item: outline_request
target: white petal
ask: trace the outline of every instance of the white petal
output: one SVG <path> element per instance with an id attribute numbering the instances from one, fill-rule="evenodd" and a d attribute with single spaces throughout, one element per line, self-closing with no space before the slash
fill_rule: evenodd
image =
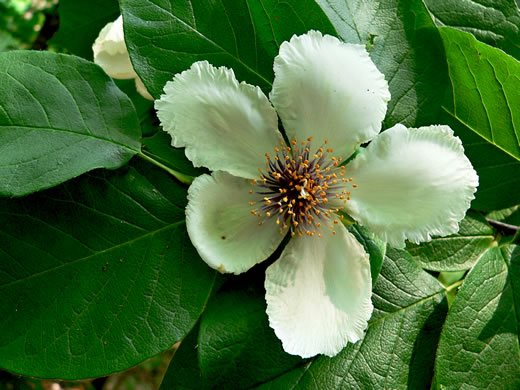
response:
<path id="1" fill-rule="evenodd" d="M 267 312 L 271 326 L 282 343 L 285 351 L 305 358 L 320 354 L 334 356 L 350 342 L 354 343 L 362 338 L 373 309 L 371 301 L 371 279 L 369 259 L 361 244 L 340 224 L 336 236 L 328 232 L 321 237 L 312 237 L 306 236 L 293 238 L 284 250 L 280 258 L 267 269 L 265 285 L 266 290 Z"/>
<path id="2" fill-rule="evenodd" d="M 195 166 L 204 166 L 212 170 L 223 170 L 237 176 L 252 178 L 258 177 L 258 168 L 265 168 L 265 153 L 270 153 L 283 140 L 277 128 L 277 116 L 267 98 L 259 88 L 245 83 L 238 83 L 232 70 L 223 67 L 217 68 L 204 61 L 194 63 L 190 69 L 175 76 L 173 80 L 166 84 L 163 95 L 155 103 L 159 118 L 164 129 L 172 135 L 172 146 L 186 147 L 186 154 Z"/>
<path id="3" fill-rule="evenodd" d="M 397 125 L 382 133 L 346 167 L 347 174 L 353 177 L 358 188 L 352 189 L 351 199 L 346 206 L 347 212 L 360 223 L 370 228 L 380 237 L 395 247 L 404 247 L 405 238 L 416 243 L 430 240 L 432 235 L 449 235 L 458 231 L 458 223 L 463 219 L 478 185 L 478 176 L 466 156 L 460 140 L 448 126 L 433 126 L 416 129 L 408 129 L 401 125 Z"/>
<path id="4" fill-rule="evenodd" d="M 94 62 L 103 68 L 104 71 L 110 76 L 117 79 L 129 79 L 137 77 L 132 65 L 130 59 L 124 39 L 122 15 L 115 21 L 107 24 L 100 32 L 93 45 Z"/>
<path id="5" fill-rule="evenodd" d="M 148 91 L 141 79 L 140 79 L 137 75 L 135 79 L 136 89 L 140 95 L 144 98 L 148 100 L 153 101 L 154 99 Z"/>
<path id="6" fill-rule="evenodd" d="M 275 77 L 270 98 L 281 118 L 289 138 L 305 139 L 312 136 L 317 144 L 321 144 L 324 139 L 328 139 L 330 147 L 334 149 L 337 156 L 349 157 L 358 145 L 371 139 L 381 131 L 381 123 L 385 116 L 390 95 L 387 82 L 371 60 L 364 46 L 344 43 L 329 35 L 322 36 L 321 32 L 311 31 L 304 35 L 292 37 L 290 41 L 282 44 L 274 65 Z"/>
<path id="7" fill-rule="evenodd" d="M 261 200 L 264 195 L 249 194 L 249 190 L 253 188 L 247 179 L 237 178 L 225 172 L 218 171 L 211 175 L 203 175 L 195 179 L 188 190 L 188 204 L 186 210 L 186 217 L 187 229 L 192 242 L 202 259 L 212 267 L 222 272 L 239 274 L 246 271 L 253 266 L 269 257 L 279 245 L 283 238 L 273 218 L 263 219 L 251 214 L 250 210 L 256 208 L 249 205 L 249 202 Z M 263 221 L 263 225 L 259 226 L 259 221 Z"/>

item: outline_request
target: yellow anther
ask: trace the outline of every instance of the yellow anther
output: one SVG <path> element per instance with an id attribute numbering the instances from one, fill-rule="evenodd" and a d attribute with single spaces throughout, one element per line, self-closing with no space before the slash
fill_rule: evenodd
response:
<path id="1" fill-rule="evenodd" d="M 251 202 L 253 201 L 249 202 L 249 205 L 252 206 L 253 206 L 255 202 Z"/>
<path id="2" fill-rule="evenodd" d="M 354 187 L 352 188 L 356 188 L 359 186 L 356 184 L 351 185 Z"/>

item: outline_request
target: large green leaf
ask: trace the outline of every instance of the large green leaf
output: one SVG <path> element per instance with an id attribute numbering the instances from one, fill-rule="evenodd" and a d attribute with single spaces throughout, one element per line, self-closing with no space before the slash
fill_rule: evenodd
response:
<path id="1" fill-rule="evenodd" d="M 180 346 L 176 351 L 170 363 L 170 367 L 167 371 L 161 383 L 160 390 L 200 390 L 202 385 L 200 369 L 197 356 L 198 346 L 197 341 L 199 326 L 197 325 L 189 333 L 182 342 Z"/>
<path id="2" fill-rule="evenodd" d="M 443 108 L 451 115 L 481 137 L 485 141 L 493 145 L 516 159 L 520 161 L 520 78 L 520 63 L 500 50 L 479 42 L 470 34 L 451 28 L 441 28 L 441 35 L 444 42 L 453 92 L 452 97 L 445 102 Z"/>
<path id="3" fill-rule="evenodd" d="M 493 230 L 482 216 L 475 212 L 469 212 L 465 218 L 460 222 L 460 229 L 458 233 L 447 237 L 437 237 L 428 242 L 419 245 L 413 244 L 407 244 L 407 251 L 426 269 L 436 271 L 455 271 L 466 270 L 472 267 L 481 255 L 483 255 L 494 242 L 494 234 Z"/>
<path id="4" fill-rule="evenodd" d="M 440 108 L 444 89 L 449 85 L 442 42 L 429 14 L 421 0 L 387 0 L 383 2 L 379 0 L 317 0 L 332 22 L 340 36 L 347 42 L 367 44 L 372 59 L 388 81 L 392 98 L 389 103 L 385 127 L 389 127 L 398 122 L 409 126 L 429 125 L 435 122 L 436 116 Z"/>
<path id="5" fill-rule="evenodd" d="M 436 373 L 436 381 L 440 388 L 475 389 L 516 389 L 520 387 L 520 346 L 519 342 L 520 320 L 520 252 L 517 247 L 513 254 L 513 246 L 499 248 L 495 247 L 489 250 L 478 262 L 466 278 L 451 307 L 440 339 L 435 367 Z"/>
<path id="6" fill-rule="evenodd" d="M 215 66 L 226 66 L 232 68 L 239 79 L 261 87 L 267 92 L 273 79 L 273 59 L 277 54 L 279 45 L 294 34 L 301 34 L 313 29 L 334 35 L 334 29 L 327 18 L 313 0 L 289 0 L 282 2 L 275 0 L 225 0 L 214 2 L 199 0 L 121 0 L 121 7 L 124 19 L 126 41 L 134 67 L 153 96 L 159 97 L 166 82 L 172 79 L 173 75 L 190 67 L 192 63 L 201 60 L 207 60 Z"/>
<path id="7" fill-rule="evenodd" d="M 435 18 L 435 22 L 440 26 L 450 26 L 471 33 L 479 40 L 486 43 L 499 48 L 520 60 L 520 10 L 514 0 L 425 0 L 426 5 Z"/>
<path id="8" fill-rule="evenodd" d="M 32 376 L 74 379 L 100 376 L 125 369 L 170 347 L 190 330 L 198 318 L 212 288 L 215 273 L 200 260 L 187 235 L 184 221 L 185 189 L 163 172 L 144 165 L 136 165 L 140 169 L 126 168 L 113 172 L 95 171 L 55 188 L 21 199 L 0 201 L 0 315 L 3 325 L 0 334 L 0 366 L 13 372 Z"/>
<path id="9" fill-rule="evenodd" d="M 229 389 L 244 388 L 261 383 L 295 367 L 303 362 L 301 358 L 286 354 L 282 349 L 281 344 L 268 324 L 263 285 L 263 277 L 264 271 L 262 268 L 261 283 L 254 285 L 248 279 L 249 288 L 228 288 L 220 292 L 209 302 L 208 307 L 202 316 L 198 344 L 198 353 L 204 388 L 219 389 Z M 176 369 L 173 364 L 172 369 Z"/>
<path id="10" fill-rule="evenodd" d="M 95 168 L 117 168 L 126 163 L 140 148 L 140 130 L 133 104 L 98 66 L 76 57 L 48 52 L 20 51 L 0 54 L 0 196 L 19 196 L 50 187 L 80 175 Z"/>
<path id="11" fill-rule="evenodd" d="M 58 31 L 50 41 L 50 43 L 66 49 L 71 53 L 87 59 L 92 59 L 93 55 L 92 46 L 100 31 L 106 24 L 115 20 L 120 14 L 118 0 L 60 0 L 58 9 L 60 22 Z"/>

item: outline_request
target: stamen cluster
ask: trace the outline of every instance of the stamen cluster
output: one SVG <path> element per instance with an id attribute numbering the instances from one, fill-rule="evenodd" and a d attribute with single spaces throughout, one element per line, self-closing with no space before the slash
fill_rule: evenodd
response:
<path id="1" fill-rule="evenodd" d="M 311 145 L 312 137 L 300 142 L 293 138 L 290 147 L 280 142 L 280 147 L 275 147 L 273 157 L 268 153 L 264 154 L 267 159 L 265 172 L 260 169 L 260 180 L 255 180 L 250 183 L 258 189 L 256 191 L 250 190 L 250 194 L 254 193 L 263 195 L 263 201 L 249 202 L 250 206 L 258 206 L 250 210 L 252 214 L 263 219 L 258 223 L 262 226 L 266 217 L 276 218 L 276 223 L 280 228 L 280 233 L 284 234 L 288 228 L 292 236 L 306 234 L 312 236 L 322 236 L 318 229 L 323 225 L 328 225 L 336 235 L 335 226 L 343 216 L 334 215 L 344 206 L 337 206 L 350 200 L 350 192 L 346 190 L 347 183 L 356 188 L 352 178 L 345 178 L 345 167 L 340 165 L 343 158 L 331 156 L 333 149 L 326 148 L 327 142 L 312 152 Z M 337 200 L 333 202 L 335 206 L 331 207 L 331 199 Z"/>

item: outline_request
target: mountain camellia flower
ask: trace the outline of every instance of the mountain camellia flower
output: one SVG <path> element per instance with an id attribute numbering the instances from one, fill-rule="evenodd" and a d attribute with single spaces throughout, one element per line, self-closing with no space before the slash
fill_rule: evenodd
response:
<path id="1" fill-rule="evenodd" d="M 479 180 L 464 152 L 460 141 L 447 125 L 408 129 L 399 124 L 379 134 L 390 96 L 387 82 L 371 60 L 364 46 L 344 43 L 333 37 L 312 31 L 283 43 L 274 63 L 275 77 L 269 101 L 260 88 L 236 80 L 233 71 L 224 67 L 217 68 L 204 61 L 195 63 L 166 84 L 163 95 L 155 104 L 163 128 L 172 135 L 172 146 L 185 148 L 186 156 L 197 166 L 204 166 L 215 172 L 195 178 L 189 189 L 186 216 L 188 233 L 201 258 L 218 271 L 239 274 L 272 255 L 287 233 L 293 236 L 278 259 L 266 271 L 265 289 L 269 322 L 288 353 L 309 357 L 319 354 L 334 356 L 345 346 L 362 338 L 372 311 L 369 255 L 341 221 L 345 212 L 394 247 L 404 248 L 406 238 L 415 243 L 430 240 L 431 236 L 455 233 L 473 198 Z M 287 145 L 278 129 L 278 112 L 289 141 Z M 347 165 L 343 164 L 360 145 L 371 140 Z"/>
<path id="2" fill-rule="evenodd" d="M 136 89 L 145 99 L 154 100 L 133 68 L 124 39 L 123 23 L 122 14 L 115 21 L 107 24 L 100 32 L 93 45 L 94 62 L 98 65 L 111 77 L 115 79 L 135 79 Z"/>

